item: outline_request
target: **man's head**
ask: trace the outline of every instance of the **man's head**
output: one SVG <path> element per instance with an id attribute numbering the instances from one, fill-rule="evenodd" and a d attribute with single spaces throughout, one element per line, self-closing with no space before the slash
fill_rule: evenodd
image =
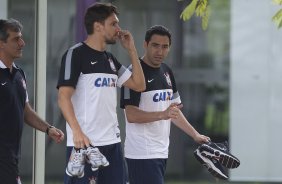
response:
<path id="1" fill-rule="evenodd" d="M 10 19 L 6 20 L 0 19 L 0 55 L 2 59 L 6 59 L 10 61 L 14 61 L 13 60 L 22 56 L 22 48 L 24 47 L 25 43 L 22 37 L 22 33 L 21 32 L 23 27 L 21 23 L 18 21 L 14 19 Z"/>
<path id="2" fill-rule="evenodd" d="M 87 9 L 84 20 L 85 27 L 88 35 L 90 35 L 94 33 L 98 33 L 105 38 L 106 43 L 110 44 L 114 44 L 116 42 L 120 28 L 118 24 L 119 21 L 117 17 L 118 13 L 117 8 L 113 5 L 109 3 L 95 3 Z"/>
<path id="3" fill-rule="evenodd" d="M 147 64 L 153 67 L 160 67 L 160 66 L 163 61 L 167 56 L 169 52 L 171 43 L 171 34 L 168 29 L 163 26 L 159 25 L 155 25 L 147 30 L 145 36 L 145 40 L 143 45 L 145 49 L 145 53 L 144 60 Z"/>
<path id="4" fill-rule="evenodd" d="M 171 44 L 171 34 L 169 30 L 165 27 L 161 25 L 157 25 L 153 26 L 146 31 L 145 38 L 145 40 L 148 44 L 154 34 L 155 35 L 167 36 L 169 40 L 169 47 Z"/>
<path id="5" fill-rule="evenodd" d="M 9 37 L 9 32 L 21 32 L 23 27 L 21 23 L 18 21 L 14 19 L 10 19 L 6 20 L 0 19 L 0 40 L 6 42 L 8 37 Z"/>

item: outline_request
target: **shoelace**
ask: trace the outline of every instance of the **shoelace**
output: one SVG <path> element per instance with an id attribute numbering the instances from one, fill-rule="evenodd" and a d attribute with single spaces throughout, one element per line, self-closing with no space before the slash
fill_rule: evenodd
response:
<path id="1" fill-rule="evenodd" d="M 74 156 L 72 161 L 74 165 L 77 165 L 81 163 L 83 159 L 83 155 L 80 153 L 76 152 L 75 151 Z"/>
<path id="2" fill-rule="evenodd" d="M 90 149 L 92 150 L 88 152 L 91 152 L 89 153 L 89 157 L 92 159 L 97 159 L 95 160 L 99 159 L 102 159 L 103 157 L 99 151 L 100 150 Z"/>

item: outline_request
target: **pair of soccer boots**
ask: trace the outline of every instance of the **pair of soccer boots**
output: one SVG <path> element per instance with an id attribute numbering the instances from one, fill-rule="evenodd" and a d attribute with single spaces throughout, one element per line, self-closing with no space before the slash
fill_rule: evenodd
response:
<path id="1" fill-rule="evenodd" d="M 79 149 L 73 148 L 67 166 L 66 170 L 66 174 L 72 177 L 75 176 L 79 177 L 77 178 L 81 178 L 84 176 L 84 172 L 85 162 L 91 164 L 91 170 L 94 171 L 98 170 L 100 166 L 101 167 L 105 167 L 109 165 L 109 163 L 105 156 L 101 153 L 97 147 L 90 146 L 85 149 Z"/>
<path id="2" fill-rule="evenodd" d="M 223 167 L 227 168 L 228 169 L 232 169 L 237 168 L 240 164 L 240 163 L 239 159 L 232 155 L 229 151 L 228 142 L 226 141 L 222 143 L 215 143 L 211 142 L 204 144 L 200 146 L 194 151 L 194 155 L 198 161 L 208 169 L 208 170 L 214 177 L 226 180 L 228 179 L 228 175 L 226 171 Z"/>

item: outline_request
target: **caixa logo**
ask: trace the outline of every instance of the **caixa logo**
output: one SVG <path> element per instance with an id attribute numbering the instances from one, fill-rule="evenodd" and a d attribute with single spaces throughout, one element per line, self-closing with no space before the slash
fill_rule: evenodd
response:
<path id="1" fill-rule="evenodd" d="M 173 94 L 170 92 L 160 92 L 155 94 L 154 93 L 153 100 L 155 102 L 164 101 L 168 101 L 173 99 Z"/>
<path id="2" fill-rule="evenodd" d="M 95 81 L 94 85 L 97 87 L 116 87 L 116 79 L 114 78 L 107 78 L 103 77 L 105 78 L 97 78 Z"/>

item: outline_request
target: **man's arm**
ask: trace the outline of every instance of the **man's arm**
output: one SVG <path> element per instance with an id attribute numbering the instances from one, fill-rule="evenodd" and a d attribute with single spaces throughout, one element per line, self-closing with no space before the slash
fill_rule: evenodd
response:
<path id="1" fill-rule="evenodd" d="M 165 111 L 160 111 L 150 112 L 141 110 L 136 106 L 131 105 L 127 105 L 125 108 L 126 116 L 129 123 L 150 123 L 155 121 L 164 120 L 171 118 L 176 118 L 178 114 L 178 109 L 173 106 L 168 107 Z"/>
<path id="2" fill-rule="evenodd" d="M 72 130 L 73 134 L 73 138 L 74 144 L 76 148 L 84 148 L 86 145 L 87 147 L 90 145 L 90 141 L 88 137 L 83 133 L 75 115 L 73 105 L 71 101 L 71 98 L 73 94 L 75 89 L 72 87 L 66 86 L 62 86 L 59 88 L 58 97 L 58 104 L 66 121 L 67 121 L 69 125 Z"/>
<path id="3" fill-rule="evenodd" d="M 51 127 L 51 125 L 45 121 L 40 118 L 34 110 L 33 110 L 28 102 L 27 101 L 24 110 L 24 119 L 25 123 L 34 128 L 43 132 L 46 132 L 52 139 L 58 143 L 62 142 L 64 138 L 64 133 L 60 130 L 54 127 Z"/>
<path id="4" fill-rule="evenodd" d="M 127 49 L 131 62 L 132 66 L 132 74 L 131 76 L 123 85 L 129 88 L 139 92 L 144 91 L 146 88 L 145 80 L 142 68 L 138 58 L 138 55 L 135 47 L 134 40 L 130 32 L 128 31 L 121 31 L 120 34 L 119 38 L 122 45 L 125 49 Z"/>
<path id="5" fill-rule="evenodd" d="M 168 119 L 171 118 L 172 122 L 179 128 L 194 139 L 195 142 L 202 144 L 210 141 L 210 138 L 204 135 L 199 134 L 194 128 L 187 120 L 181 111 L 177 106 L 176 104 L 171 104 L 165 111 L 161 111 L 149 112 L 141 110 L 137 107 L 132 105 L 128 105 L 125 107 L 126 117 L 129 123 L 150 123 L 155 121 Z"/>
<path id="6" fill-rule="evenodd" d="M 210 140 L 210 138 L 204 135 L 199 134 L 195 128 L 190 124 L 181 111 L 180 109 L 177 117 L 176 118 L 172 118 L 172 122 L 179 128 L 183 131 L 188 135 L 194 139 L 194 141 L 200 144 L 209 142 Z"/>

